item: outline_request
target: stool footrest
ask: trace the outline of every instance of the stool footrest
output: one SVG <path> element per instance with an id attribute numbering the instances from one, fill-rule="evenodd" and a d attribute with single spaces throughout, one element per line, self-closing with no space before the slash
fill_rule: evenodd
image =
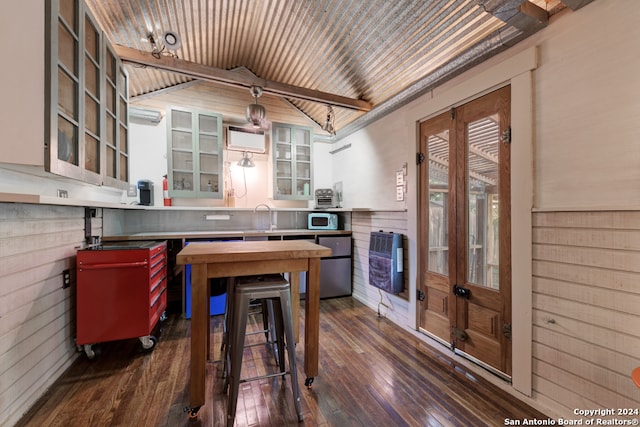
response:
<path id="1" fill-rule="evenodd" d="M 269 378 L 286 375 L 290 374 L 290 370 L 285 370 L 287 371 L 263 375 L 239 380 L 239 383 L 251 382 L 252 381 Z"/>
<path id="2" fill-rule="evenodd" d="M 280 274 L 264 274 L 266 275 L 243 276 L 236 278 L 236 285 L 241 285 L 256 284 L 265 285 L 288 284 L 289 282 Z"/>

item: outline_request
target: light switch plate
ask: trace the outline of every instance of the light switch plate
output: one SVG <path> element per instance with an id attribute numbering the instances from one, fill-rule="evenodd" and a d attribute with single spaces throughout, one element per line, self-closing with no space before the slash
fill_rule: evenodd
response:
<path id="1" fill-rule="evenodd" d="M 397 186 L 396 189 L 396 201 L 403 201 L 404 199 L 404 186 Z"/>

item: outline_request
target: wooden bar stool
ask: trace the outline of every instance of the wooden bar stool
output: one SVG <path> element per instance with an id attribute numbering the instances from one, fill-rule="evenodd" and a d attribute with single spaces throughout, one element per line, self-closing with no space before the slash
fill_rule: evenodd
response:
<path id="1" fill-rule="evenodd" d="M 297 376 L 293 327 L 292 308 L 289 282 L 280 275 L 241 276 L 236 279 L 233 295 L 233 300 L 229 308 L 230 321 L 228 327 L 227 349 L 228 355 L 226 370 L 225 389 L 227 381 L 229 386 L 229 393 L 227 411 L 227 427 L 234 426 L 239 386 L 240 383 L 289 374 L 294 401 L 299 423 L 303 420 Z M 267 302 L 272 307 L 273 321 L 275 332 L 279 372 L 256 377 L 241 379 L 242 358 L 244 351 L 247 320 L 250 301 L 260 299 Z M 288 360 L 289 370 L 285 365 L 285 346 Z"/>

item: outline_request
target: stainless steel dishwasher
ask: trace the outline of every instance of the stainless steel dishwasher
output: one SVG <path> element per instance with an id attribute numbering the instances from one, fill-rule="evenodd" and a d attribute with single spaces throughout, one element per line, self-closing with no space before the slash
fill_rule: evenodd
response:
<path id="1" fill-rule="evenodd" d="M 326 298 L 344 296 L 348 296 L 352 294 L 352 268 L 351 257 L 352 249 L 351 236 L 339 235 L 341 236 L 317 236 L 317 244 L 332 248 L 332 257 L 321 258 L 320 285 L 320 298 Z"/>

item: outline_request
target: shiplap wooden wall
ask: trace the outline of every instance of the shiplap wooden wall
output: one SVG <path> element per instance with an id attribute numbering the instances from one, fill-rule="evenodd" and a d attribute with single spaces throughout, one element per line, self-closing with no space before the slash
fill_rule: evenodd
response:
<path id="1" fill-rule="evenodd" d="M 407 224 L 407 213 L 403 211 L 379 211 L 375 212 L 361 211 L 353 211 L 351 218 L 351 223 L 353 243 L 353 297 L 377 311 L 381 301 L 389 306 L 388 310 L 380 305 L 381 316 L 388 317 L 398 324 L 407 325 L 408 301 L 408 275 Z M 404 257 L 403 262 L 405 272 L 404 276 L 405 292 L 397 296 L 391 295 L 369 284 L 369 272 L 368 261 L 370 232 L 379 230 L 403 234 Z"/>
<path id="2" fill-rule="evenodd" d="M 75 262 L 77 249 L 84 242 L 84 207 L 53 206 L 1 203 L 0 209 L 0 425 L 13 425 L 77 357 L 75 342 Z M 71 286 L 63 290 L 62 272 L 67 269 L 71 270 Z M 101 235 L 101 221 L 99 217 L 92 221 L 93 234 Z"/>
<path id="3" fill-rule="evenodd" d="M 533 307 L 534 311 L 533 340 L 533 383 L 536 399 L 550 406 L 561 404 L 569 415 L 576 408 L 637 408 L 640 401 L 640 392 L 630 379 L 631 370 L 640 364 L 640 211 L 619 211 L 615 212 L 569 212 L 533 213 Z"/>

